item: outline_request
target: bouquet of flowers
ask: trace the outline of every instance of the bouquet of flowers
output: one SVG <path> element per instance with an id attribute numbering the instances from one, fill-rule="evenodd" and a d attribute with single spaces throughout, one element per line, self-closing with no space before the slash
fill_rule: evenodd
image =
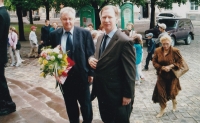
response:
<path id="1" fill-rule="evenodd" d="M 52 49 L 49 47 L 43 48 L 38 61 L 41 66 L 40 70 L 42 71 L 40 75 L 40 76 L 45 78 L 48 75 L 55 76 L 57 83 L 56 87 L 58 86 L 58 82 L 60 84 L 64 84 L 65 81 L 68 75 L 68 72 L 74 65 L 75 64 L 73 60 L 70 59 L 67 55 L 68 54 L 63 53 L 60 47 L 61 46 L 55 47 L 57 48 Z"/>

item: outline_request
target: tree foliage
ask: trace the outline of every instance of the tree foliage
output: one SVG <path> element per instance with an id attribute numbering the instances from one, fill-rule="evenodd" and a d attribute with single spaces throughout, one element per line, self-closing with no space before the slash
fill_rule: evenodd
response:
<path id="1" fill-rule="evenodd" d="M 49 11 L 51 8 L 55 8 L 57 12 L 59 12 L 61 6 L 59 5 L 69 6 L 74 8 L 78 11 L 77 12 L 83 7 L 87 5 L 90 5 L 94 7 L 95 11 L 96 28 L 97 27 L 99 27 L 100 23 L 99 15 L 98 14 L 101 9 L 104 6 L 110 4 L 115 5 L 119 5 L 119 6 L 123 4 L 123 2 L 129 1 L 138 6 L 144 6 L 145 4 L 145 3 L 149 2 L 151 7 L 150 25 L 150 29 L 151 28 L 155 26 L 155 8 L 156 4 L 159 8 L 163 8 L 167 9 L 172 8 L 172 4 L 174 3 L 178 3 L 179 5 L 184 4 L 188 1 L 186 0 L 143 0 L 100 0 L 4 0 L 4 3 L 6 7 L 10 10 L 15 10 L 22 11 L 26 10 L 27 11 L 36 10 L 40 7 L 45 7 L 46 9 L 46 19 L 49 19 Z M 196 2 L 194 3 L 200 5 L 200 0 L 190 0 L 190 2 Z M 23 20 L 21 19 L 19 19 L 20 14 L 18 18 L 20 24 L 19 25 L 23 24 Z M 16 12 L 19 14 L 21 12 Z M 19 32 L 20 34 L 20 29 Z"/>

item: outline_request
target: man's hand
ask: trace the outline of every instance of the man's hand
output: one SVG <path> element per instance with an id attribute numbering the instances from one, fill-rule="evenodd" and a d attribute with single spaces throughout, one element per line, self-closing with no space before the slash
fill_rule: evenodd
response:
<path id="1" fill-rule="evenodd" d="M 88 76 L 88 80 L 89 84 L 92 84 L 93 82 L 93 77 L 92 76 Z"/>
<path id="2" fill-rule="evenodd" d="M 90 66 L 94 69 L 96 69 L 96 67 L 98 60 L 92 57 L 91 58 L 90 57 L 88 61 Z"/>
<path id="3" fill-rule="evenodd" d="M 123 97 L 122 105 L 127 105 L 131 102 L 131 98 L 129 98 Z"/>

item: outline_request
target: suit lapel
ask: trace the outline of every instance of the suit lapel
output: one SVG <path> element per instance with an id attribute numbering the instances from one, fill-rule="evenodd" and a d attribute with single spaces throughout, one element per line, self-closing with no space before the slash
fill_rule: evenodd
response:
<path id="1" fill-rule="evenodd" d="M 58 45 L 61 45 L 61 39 L 63 32 L 63 28 L 60 28 L 58 31 L 58 40 L 56 41 Z"/>
<path id="2" fill-rule="evenodd" d="M 99 60 L 100 60 L 104 57 L 110 52 L 117 42 L 118 36 L 118 32 L 119 34 L 120 30 L 117 30 L 111 39 L 108 45 L 102 54 Z"/>
<path id="3" fill-rule="evenodd" d="M 80 34 L 78 29 L 76 29 L 78 28 L 74 26 L 73 35 L 73 40 L 72 38 L 73 42 L 73 55 L 76 47 L 74 46 L 77 46 L 80 40 L 80 35 L 79 37 Z"/>

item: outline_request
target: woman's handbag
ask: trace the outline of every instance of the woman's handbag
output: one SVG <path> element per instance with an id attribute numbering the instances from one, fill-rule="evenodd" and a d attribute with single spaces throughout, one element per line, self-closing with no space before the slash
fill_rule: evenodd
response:
<path id="1" fill-rule="evenodd" d="M 19 41 L 17 41 L 16 48 L 16 50 L 20 50 L 21 49 L 21 45 Z"/>
<path id="2" fill-rule="evenodd" d="M 182 63 L 182 67 L 181 68 L 176 70 L 177 69 L 172 69 L 173 72 L 177 78 L 181 77 L 182 75 L 186 73 L 189 69 L 188 65 L 187 64 L 183 58 Z"/>

